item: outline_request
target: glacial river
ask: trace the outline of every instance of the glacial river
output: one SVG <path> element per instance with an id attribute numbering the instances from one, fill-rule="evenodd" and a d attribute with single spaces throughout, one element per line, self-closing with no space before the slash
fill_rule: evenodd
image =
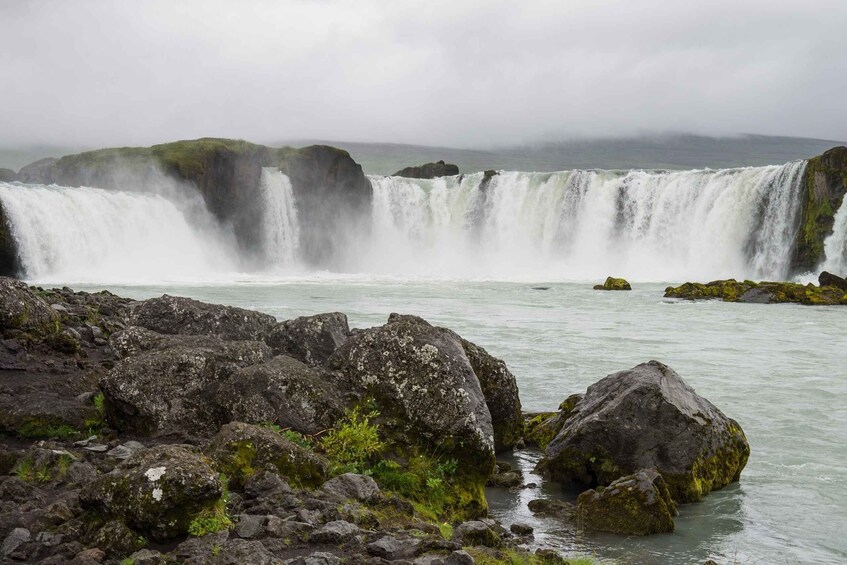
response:
<path id="1" fill-rule="evenodd" d="M 670 365 L 699 393 L 741 424 L 751 445 L 751 457 L 739 483 L 709 495 L 704 502 L 681 506 L 675 533 L 637 538 L 582 533 L 552 520 L 536 520 L 525 506 L 532 498 L 566 496 L 552 483 L 514 493 L 490 492 L 492 514 L 508 524 L 514 521 L 528 522 L 536 528 L 536 539 L 568 553 L 594 555 L 609 562 L 643 564 L 693 564 L 711 558 L 722 564 L 846 563 L 847 555 L 847 307 L 674 302 L 662 298 L 663 284 L 635 284 L 633 292 L 593 292 L 590 283 L 518 283 L 317 277 L 271 281 L 252 279 L 226 284 L 139 286 L 68 285 L 78 290 L 108 289 L 123 296 L 145 298 L 167 293 L 265 311 L 281 319 L 328 311 L 345 311 L 353 328 L 382 324 L 391 312 L 411 313 L 455 330 L 504 360 L 517 378 L 525 411 L 552 410 L 570 393 L 581 392 L 605 375 L 654 358 Z M 529 451 L 516 454 L 512 459 L 529 472 L 538 454 Z"/>

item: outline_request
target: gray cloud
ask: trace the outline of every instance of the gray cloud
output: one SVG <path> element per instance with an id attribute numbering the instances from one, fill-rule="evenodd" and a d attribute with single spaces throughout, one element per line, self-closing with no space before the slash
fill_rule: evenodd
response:
<path id="1" fill-rule="evenodd" d="M 661 131 L 683 131 L 709 134 L 756 133 L 847 139 L 847 3 L 842 0 L 607 0 L 536 2 L 455 1 L 390 2 L 268 1 L 0 1 L 0 144 L 65 143 L 94 145 L 137 144 L 208 135 L 238 137 L 261 141 L 308 138 L 478 146 L 577 136 L 612 136 Z"/>

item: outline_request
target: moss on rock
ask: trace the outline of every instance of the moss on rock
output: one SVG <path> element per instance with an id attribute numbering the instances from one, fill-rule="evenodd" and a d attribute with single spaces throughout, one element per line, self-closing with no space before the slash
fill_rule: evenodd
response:
<path id="1" fill-rule="evenodd" d="M 791 282 L 755 282 L 747 280 L 740 282 L 732 279 L 702 283 L 688 282 L 676 287 L 666 287 L 664 297 L 694 300 L 717 299 L 728 302 L 763 303 L 793 303 L 807 305 L 842 305 L 847 303 L 844 291 L 834 286 L 817 286 L 810 283 L 805 285 Z"/>
<path id="2" fill-rule="evenodd" d="M 595 285 L 593 290 L 620 291 L 626 291 L 631 290 L 631 285 L 625 278 L 617 278 L 609 276 L 602 285 Z"/>

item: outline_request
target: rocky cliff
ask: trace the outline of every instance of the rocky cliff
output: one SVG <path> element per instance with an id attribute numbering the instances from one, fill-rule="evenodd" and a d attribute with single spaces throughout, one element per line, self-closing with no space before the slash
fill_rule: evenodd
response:
<path id="1" fill-rule="evenodd" d="M 839 145 L 818 156 L 809 159 L 803 179 L 803 196 L 800 226 L 796 241 L 792 265 L 794 272 L 807 272 L 814 269 L 823 258 L 824 244 L 826 237 L 832 233 L 835 216 L 847 191 L 847 147 Z"/>

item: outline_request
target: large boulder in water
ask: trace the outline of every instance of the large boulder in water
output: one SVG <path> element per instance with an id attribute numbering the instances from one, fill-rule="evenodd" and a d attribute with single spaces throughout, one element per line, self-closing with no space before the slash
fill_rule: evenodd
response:
<path id="1" fill-rule="evenodd" d="M 226 340 L 261 340 L 278 323 L 274 317 L 260 312 L 233 307 L 206 303 L 188 298 L 163 295 L 162 297 L 145 300 L 132 307 L 129 317 L 131 324 L 149 329 L 162 334 L 199 335 L 214 335 Z"/>
<path id="2" fill-rule="evenodd" d="M 346 315 L 342 313 L 334 312 L 310 316 L 306 316 L 282 322 L 275 326 L 267 336 L 265 341 L 272 348 L 274 355 L 287 355 L 311 366 L 320 365 L 327 361 L 337 348 L 345 342 L 350 332 Z"/>
<path id="3" fill-rule="evenodd" d="M 661 475 L 656 470 L 644 469 L 634 474 L 619 478 L 608 486 L 586 491 L 579 495 L 577 503 L 577 518 L 579 526 L 589 529 L 627 535 L 647 535 L 657 533 L 667 533 L 675 531 L 673 518 L 677 513 L 675 504 Z"/>
<path id="4" fill-rule="evenodd" d="M 823 270 L 819 276 L 818 280 L 821 287 L 830 286 L 835 287 L 847 292 L 847 281 L 843 278 Z"/>
<path id="5" fill-rule="evenodd" d="M 738 480 L 751 450 L 740 426 L 688 386 L 677 373 L 662 363 L 651 361 L 627 370 L 610 375 L 589 387 L 585 396 L 575 406 L 556 437 L 548 445 L 538 468 L 551 480 L 606 486 L 617 478 L 645 468 L 653 468 L 662 474 L 674 499 L 681 503 L 701 500 L 708 493 Z"/>
<path id="6" fill-rule="evenodd" d="M 226 412 L 216 398 L 221 383 L 234 374 L 237 369 L 258 363 L 270 358 L 270 349 L 263 343 L 255 341 L 225 341 L 217 337 L 199 336 L 170 336 L 161 340 L 159 349 L 145 350 L 145 346 L 134 345 L 131 339 L 114 336 L 112 342 L 118 344 L 124 356 L 137 348 L 138 354 L 122 358 L 99 382 L 105 397 L 106 414 L 110 423 L 122 431 L 144 434 L 213 435 L 226 420 Z M 148 338 L 152 340 L 151 335 L 140 333 Z"/>
<path id="7" fill-rule="evenodd" d="M 460 171 L 457 165 L 445 163 L 442 159 L 439 161 L 418 166 L 413 166 L 407 167 L 396 172 L 392 176 L 421 179 L 431 179 L 441 177 L 458 175 Z"/>
<path id="8" fill-rule="evenodd" d="M 341 393 L 333 383 L 331 377 L 319 369 L 309 367 L 295 359 L 281 355 L 264 362 L 239 369 L 221 385 L 216 397 L 227 413 L 228 419 L 252 423 L 270 422 L 306 434 L 313 434 L 332 427 L 344 413 L 347 404 Z"/>
<path id="9" fill-rule="evenodd" d="M 204 456 L 184 446 L 164 445 L 142 451 L 130 457 L 106 474 L 99 477 L 84 487 L 80 494 L 80 502 L 83 507 L 102 515 L 122 518 L 133 528 L 157 540 L 164 540 L 186 533 L 189 524 L 199 513 L 209 510 L 218 503 L 223 493 L 219 478 Z"/>
<path id="10" fill-rule="evenodd" d="M 404 456 L 437 451 L 445 457 L 457 460 L 459 473 L 476 489 L 470 495 L 480 511 L 486 507 L 482 486 L 495 467 L 494 436 L 490 413 L 478 379 L 468 358 L 460 338 L 451 331 L 435 327 L 418 317 L 392 314 L 386 325 L 355 332 L 329 360 L 328 367 L 334 370 L 345 388 L 357 393 L 363 399 L 373 399 L 380 413 L 380 429 L 387 438 L 389 449 Z"/>

